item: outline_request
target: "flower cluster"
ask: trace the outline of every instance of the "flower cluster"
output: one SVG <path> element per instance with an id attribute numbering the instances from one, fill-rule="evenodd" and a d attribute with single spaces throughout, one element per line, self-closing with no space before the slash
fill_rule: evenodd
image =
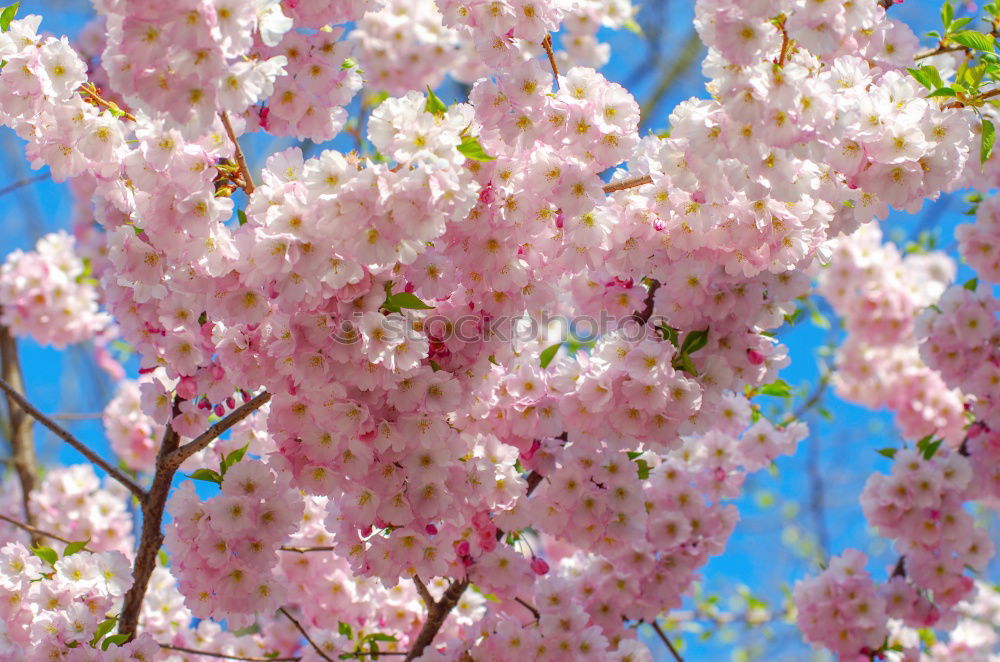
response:
<path id="1" fill-rule="evenodd" d="M 832 558 L 828 568 L 815 577 L 797 582 L 793 591 L 793 599 L 798 612 L 797 623 L 807 640 L 816 645 L 826 647 L 844 659 L 855 659 L 860 655 L 866 655 L 880 649 L 887 634 L 886 621 L 886 601 L 878 594 L 876 586 L 865 568 L 867 557 L 857 550 L 847 549 L 842 556 Z"/>
<path id="2" fill-rule="evenodd" d="M 74 254 L 74 239 L 63 231 L 41 237 L 33 251 L 25 252 L 16 250 L 9 254 L 0 270 L 0 321 L 17 336 L 30 336 L 40 343 L 62 347 L 92 339 L 109 325 L 110 318 L 99 310 L 96 283 L 89 275 L 87 263 Z"/>
<path id="3" fill-rule="evenodd" d="M 897 422 L 906 438 L 914 440 L 930 434 L 941 436 L 956 446 L 961 442 L 965 425 L 964 394 L 947 386 L 958 386 L 922 360 L 915 324 L 924 308 L 934 303 L 954 277 L 956 264 L 942 253 L 915 253 L 903 256 L 893 244 L 881 242 L 881 232 L 875 224 L 863 226 L 849 236 L 838 239 L 833 247 L 831 263 L 819 276 L 819 291 L 843 319 L 849 334 L 837 353 L 833 384 L 840 396 L 871 408 L 887 407 L 895 413 Z"/>
<path id="4" fill-rule="evenodd" d="M 278 562 L 277 549 L 294 529 L 301 515 L 302 501 L 288 485 L 288 474 L 260 461 L 247 459 L 233 465 L 223 477 L 220 494 L 204 501 L 197 495 L 192 482 L 186 482 L 172 495 L 167 508 L 174 519 L 167 528 L 165 543 L 186 604 L 196 618 L 226 619 L 234 627 L 250 623 L 255 612 L 272 612 L 284 603 L 285 589 L 273 573 Z"/>
<path id="5" fill-rule="evenodd" d="M 153 470 L 159 441 L 163 434 L 163 426 L 157 423 L 143 411 L 139 383 L 129 380 L 124 380 L 119 383 L 115 397 L 106 406 L 103 413 L 103 420 L 105 432 L 113 450 L 129 469 L 139 472 L 149 472 Z"/>

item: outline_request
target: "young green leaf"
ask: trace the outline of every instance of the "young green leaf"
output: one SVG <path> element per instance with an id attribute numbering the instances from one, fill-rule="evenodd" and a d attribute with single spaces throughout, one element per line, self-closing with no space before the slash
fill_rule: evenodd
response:
<path id="1" fill-rule="evenodd" d="M 995 140 L 995 125 L 989 120 L 984 118 L 982 121 L 982 135 L 980 155 L 980 159 L 981 163 L 985 163 L 991 156 Z"/>
<path id="2" fill-rule="evenodd" d="M 85 541 L 77 541 L 71 542 L 67 544 L 63 553 L 64 558 L 75 554 L 84 549 L 90 541 L 89 539 Z"/>
<path id="3" fill-rule="evenodd" d="M 376 632 L 366 635 L 365 639 L 369 641 L 397 642 L 397 638 L 394 636 L 388 634 Z"/>
<path id="4" fill-rule="evenodd" d="M 32 548 L 31 551 L 37 556 L 50 565 L 54 565 L 58 558 L 58 554 L 50 547 L 38 546 Z"/>
<path id="5" fill-rule="evenodd" d="M 237 212 L 239 225 L 241 226 L 245 225 L 248 221 L 245 211 L 241 209 L 238 209 Z"/>
<path id="6" fill-rule="evenodd" d="M 951 40 L 963 46 L 976 50 L 987 52 L 993 52 L 995 45 L 995 41 L 992 36 L 971 30 L 967 30 L 948 35 Z"/>
<path id="7" fill-rule="evenodd" d="M 118 634 L 109 636 L 105 638 L 101 645 L 102 651 L 107 651 L 109 646 L 113 644 L 119 646 L 127 642 L 130 636 L 130 635 L 126 633 L 124 634 Z"/>
<path id="8" fill-rule="evenodd" d="M 436 116 L 443 116 L 447 111 L 447 107 L 435 94 L 430 86 L 427 86 L 427 101 L 425 107 L 425 111 Z"/>
<path id="9" fill-rule="evenodd" d="M 11 21 L 15 19 L 19 6 L 20 2 L 15 2 L 15 3 L 4 8 L 0 14 L 0 32 L 5 32 L 9 30 Z"/>
<path id="10" fill-rule="evenodd" d="M 791 395 L 791 388 L 789 384 L 780 378 L 775 380 L 775 382 L 760 387 L 758 394 L 779 397 L 787 397 Z"/>
<path id="11" fill-rule="evenodd" d="M 944 86 L 946 87 L 941 87 L 934 90 L 929 94 L 928 93 L 928 98 L 943 97 L 956 97 L 957 95 L 956 91 L 952 87 Z"/>
<path id="12" fill-rule="evenodd" d="M 963 286 L 963 288 L 970 291 L 974 291 L 978 286 L 978 278 L 972 278 L 966 282 Z"/>
<path id="13" fill-rule="evenodd" d="M 658 329 L 665 340 L 670 341 L 675 347 L 679 347 L 679 334 L 677 329 L 663 323 Z"/>
<path id="14" fill-rule="evenodd" d="M 435 308 L 427 304 L 412 293 L 404 291 L 388 296 L 383 307 L 393 312 L 398 312 L 402 309 L 410 309 L 427 310 Z"/>
<path id="15" fill-rule="evenodd" d="M 877 453 L 886 457 L 890 459 L 894 459 L 898 449 L 892 448 L 883 448 L 877 450 Z"/>
<path id="16" fill-rule="evenodd" d="M 204 481 L 208 482 L 212 482 L 220 486 L 222 482 L 222 476 L 214 470 L 202 468 L 195 471 L 189 476 L 191 479 Z"/>
<path id="17" fill-rule="evenodd" d="M 928 461 L 932 459 L 940 446 L 943 442 L 943 439 L 936 439 L 938 440 L 928 443 L 924 448 L 922 454 L 923 458 Z"/>
<path id="18" fill-rule="evenodd" d="M 90 642 L 90 646 L 93 647 L 117 625 L 117 617 L 111 617 L 102 621 L 96 628 L 94 636 Z"/>
<path id="19" fill-rule="evenodd" d="M 351 625 L 342 621 L 338 621 L 338 632 L 341 636 L 345 637 L 349 640 L 353 640 L 353 631 Z"/>
<path id="20" fill-rule="evenodd" d="M 945 86 L 935 67 L 927 65 L 918 69 L 908 68 L 907 70 L 911 75 L 915 79 L 926 88 L 932 90 Z"/>
<path id="21" fill-rule="evenodd" d="M 701 331 L 692 331 L 687 334 L 681 347 L 681 353 L 688 355 L 695 353 L 707 344 L 708 339 L 709 327 Z"/>
<path id="22" fill-rule="evenodd" d="M 540 362 L 540 367 L 544 369 L 552 362 L 563 343 L 558 343 L 548 347 L 541 352 L 539 356 Z"/>
<path id="23" fill-rule="evenodd" d="M 941 17 L 943 26 L 946 32 L 947 32 L 952 23 L 954 13 L 954 9 L 949 0 L 946 0 L 940 10 Z"/>
<path id="24" fill-rule="evenodd" d="M 478 161 L 488 161 L 495 160 L 495 157 L 487 154 L 478 139 L 478 138 L 470 136 L 465 136 L 461 144 L 457 147 L 458 151 L 464 155 L 468 159 Z"/>
<path id="25" fill-rule="evenodd" d="M 227 470 L 243 458 L 249 446 L 249 441 L 246 445 L 229 453 L 225 458 L 224 462 L 224 466 Z"/>

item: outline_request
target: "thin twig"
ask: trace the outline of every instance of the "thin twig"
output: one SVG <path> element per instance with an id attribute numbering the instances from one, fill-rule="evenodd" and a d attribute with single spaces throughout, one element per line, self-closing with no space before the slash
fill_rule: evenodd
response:
<path id="1" fill-rule="evenodd" d="M 299 657 L 244 657 L 193 649 L 177 646 L 167 644 L 159 643 L 161 649 L 218 658 L 222 659 L 235 660 L 246 662 L 298 662 L 303 658 Z"/>
<path id="2" fill-rule="evenodd" d="M 121 108 L 116 104 L 102 98 L 96 88 L 92 83 L 85 83 L 78 88 L 80 92 L 89 95 L 96 104 L 109 110 L 115 115 L 133 122 L 137 121 L 135 116 L 131 113 Z"/>
<path id="3" fill-rule="evenodd" d="M 50 417 L 55 420 L 65 420 L 69 421 L 80 420 L 95 420 L 103 417 L 103 413 L 99 412 L 66 412 L 50 414 Z"/>
<path id="4" fill-rule="evenodd" d="M 51 178 L 51 173 L 43 173 L 35 176 L 28 177 L 15 181 L 0 189 L 0 196 L 5 195 L 25 186 Z"/>
<path id="5" fill-rule="evenodd" d="M 975 102 L 985 100 L 1000 95 L 1000 88 L 996 88 L 989 91 L 975 96 L 963 101 L 957 100 L 942 106 L 947 109 L 966 107 Z"/>
<path id="6" fill-rule="evenodd" d="M 559 73 L 555 57 L 552 46 L 552 41 L 551 34 L 547 34 L 541 43 L 548 57 L 549 63 L 554 75 L 555 83 L 557 90 L 559 87 Z"/>
<path id="7" fill-rule="evenodd" d="M 0 378 L 0 386 L 22 409 L 79 452 L 88 460 L 102 469 L 132 492 L 141 501 L 145 499 L 146 493 L 143 489 L 120 471 L 98 455 L 79 440 L 28 402 L 21 393 L 5 380 Z"/>
<path id="8" fill-rule="evenodd" d="M 657 622 L 655 620 L 649 623 L 654 630 L 670 651 L 677 662 L 683 662 L 683 659 L 676 649 L 662 630 Z"/>
<path id="9" fill-rule="evenodd" d="M 225 417 L 212 425 L 203 433 L 190 442 L 176 449 L 167 459 L 167 466 L 175 469 L 191 456 L 203 449 L 225 432 L 265 404 L 271 399 L 271 393 L 264 391 L 234 410 Z"/>
<path id="10" fill-rule="evenodd" d="M 243 181 L 243 188 L 248 195 L 253 193 L 255 189 L 244 154 L 235 135 L 227 113 L 222 110 L 220 117 L 227 134 L 234 146 L 236 161 L 242 175 Z"/>
<path id="11" fill-rule="evenodd" d="M 515 601 L 519 604 L 528 609 L 533 615 L 535 620 L 538 621 L 540 618 L 540 612 L 534 607 L 519 597 L 514 597 Z"/>
<path id="12" fill-rule="evenodd" d="M 945 53 L 967 50 L 966 47 L 958 45 L 950 46 L 939 45 L 937 48 L 920 53 L 914 56 L 914 61 L 917 61 Z"/>
<path id="13" fill-rule="evenodd" d="M 312 646 L 321 657 L 328 662 L 334 662 L 312 639 L 300 623 L 283 607 L 279 607 L 278 611 L 288 618 L 304 637 L 308 643 Z"/>
<path id="14" fill-rule="evenodd" d="M 606 194 L 629 189 L 652 183 L 652 178 L 648 175 L 646 175 L 623 180 L 605 185 L 602 190 Z"/>
<path id="15" fill-rule="evenodd" d="M 23 530 L 36 536 L 48 537 L 68 545 L 74 542 L 60 536 L 25 523 L 13 519 L 0 513 L 0 520 L 4 521 Z M 93 551 L 86 547 L 81 548 L 86 551 Z"/>

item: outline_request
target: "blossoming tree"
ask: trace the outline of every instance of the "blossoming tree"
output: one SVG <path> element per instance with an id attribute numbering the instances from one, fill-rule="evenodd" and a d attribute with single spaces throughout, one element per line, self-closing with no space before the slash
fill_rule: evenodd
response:
<path id="1" fill-rule="evenodd" d="M 634 11 L 626 1 L 542 0 L 93 0 L 99 18 L 79 45 L 40 32 L 42 19 L 9 6 L 0 16 L 0 121 L 26 142 L 29 161 L 71 185 L 80 210 L 73 227 L 7 256 L 0 275 L 2 387 L 8 405 L 12 471 L 2 487 L 0 657 L 11 660 L 407 660 L 652 660 L 636 626 L 650 624 L 680 660 L 658 621 L 681 605 L 702 565 L 726 549 L 743 481 L 809 436 L 800 419 L 764 417 L 756 397 L 787 392 L 779 373 L 791 360 L 774 334 L 815 289 L 842 317 L 847 332 L 829 382 L 847 400 L 895 412 L 907 445 L 885 450 L 892 472 L 871 476 L 860 498 L 867 518 L 900 554 L 895 567 L 872 575 L 862 552 L 850 549 L 793 591 L 803 638 L 848 660 L 989 659 L 999 598 L 976 578 L 995 550 L 964 506 L 1000 497 L 1000 310 L 992 286 L 1000 280 L 1000 203 L 987 197 L 957 234 L 960 252 L 979 279 L 955 285 L 955 262 L 943 253 L 905 255 L 883 241 L 878 221 L 960 187 L 989 192 L 1000 180 L 1000 160 L 992 157 L 1000 6 L 984 6 L 985 29 L 944 6 L 943 28 L 927 51 L 884 0 L 697 0 L 694 23 L 705 46 L 709 97 L 679 103 L 657 134 L 639 136 L 640 109 L 629 91 L 598 73 L 609 57 L 596 29 L 629 25 Z M 16 338 L 62 347 L 88 341 L 120 386 L 102 415 L 114 459 L 101 456 L 31 403 L 22 383 Z M 32 443 L 34 421 L 83 454 L 90 463 L 39 473 Z M 254 132 L 301 141 L 251 170 L 239 141 Z M 448 105 L 432 92 L 448 76 L 469 86 L 468 100 Z M 138 356 L 138 375 L 129 380 L 107 347 L 124 341 Z M 384 94 L 351 118 L 346 108 L 363 86 Z M 351 153 L 315 148 L 344 131 L 358 139 Z"/>

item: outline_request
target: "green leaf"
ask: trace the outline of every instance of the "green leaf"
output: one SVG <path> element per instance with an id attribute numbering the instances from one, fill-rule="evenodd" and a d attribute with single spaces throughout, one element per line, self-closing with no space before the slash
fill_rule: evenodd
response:
<path id="1" fill-rule="evenodd" d="M 427 86 L 427 101 L 425 107 L 425 111 L 436 116 L 443 116 L 447 111 L 447 107 L 434 93 L 430 86 Z"/>
<path id="2" fill-rule="evenodd" d="M 970 291 L 974 291 L 978 286 L 978 278 L 972 278 L 963 285 L 963 288 Z"/>
<path id="3" fill-rule="evenodd" d="M 665 340 L 669 340 L 675 347 L 679 347 L 679 335 L 677 329 L 664 324 L 659 327 L 659 330 Z"/>
<path id="4" fill-rule="evenodd" d="M 127 634 L 118 634 L 109 636 L 105 638 L 101 645 L 102 651 L 107 651 L 109 646 L 113 644 L 119 646 L 127 642 L 130 635 L 126 633 Z"/>
<path id="5" fill-rule="evenodd" d="M 157 555 L 158 560 L 161 566 L 165 566 L 169 565 L 169 556 L 166 551 L 166 550 L 161 548 L 158 552 Z"/>
<path id="6" fill-rule="evenodd" d="M 241 209 L 237 210 L 238 221 L 240 226 L 245 225 L 248 221 L 245 211 Z"/>
<path id="7" fill-rule="evenodd" d="M 0 32 L 5 32 L 9 30 L 10 24 L 16 15 L 19 7 L 20 2 L 15 2 L 15 3 L 4 8 L 0 14 Z"/>
<path id="8" fill-rule="evenodd" d="M 96 628 L 94 636 L 90 642 L 90 646 L 93 647 L 117 625 L 117 617 L 110 617 L 101 622 Z"/>
<path id="9" fill-rule="evenodd" d="M 877 453 L 886 457 L 893 460 L 897 452 L 897 448 L 883 448 L 877 450 Z"/>
<path id="10" fill-rule="evenodd" d="M 686 336 L 680 350 L 682 354 L 690 355 L 705 347 L 708 341 L 709 328 L 704 329 L 706 330 L 689 332 Z"/>
<path id="11" fill-rule="evenodd" d="M 939 88 L 944 87 L 944 83 L 935 67 L 927 65 L 918 69 L 908 68 L 907 71 L 922 85 L 926 88 L 932 90 Z"/>
<path id="12" fill-rule="evenodd" d="M 698 374 L 696 369 L 689 355 L 683 352 L 674 357 L 672 363 L 672 367 L 676 370 L 682 370 L 693 376 L 697 376 Z"/>
<path id="13" fill-rule="evenodd" d="M 949 35 L 949 39 L 965 47 L 986 52 L 993 52 L 995 45 L 995 41 L 993 37 L 973 30 L 966 30 Z"/>
<path id="14" fill-rule="evenodd" d="M 541 352 L 539 356 L 540 363 L 540 367 L 544 369 L 552 362 L 563 343 L 558 343 L 548 347 Z"/>
<path id="15" fill-rule="evenodd" d="M 357 63 L 354 59 L 350 58 L 346 58 L 342 63 L 341 70 L 345 70 L 357 67 Z"/>
<path id="16" fill-rule="evenodd" d="M 946 0 L 940 10 L 941 17 L 943 26 L 946 32 L 947 32 L 952 23 L 954 13 L 954 9 L 949 0 Z"/>
<path id="17" fill-rule="evenodd" d="M 350 640 L 353 639 L 353 632 L 352 628 L 349 624 L 339 620 L 338 625 L 338 633 L 343 636 Z"/>
<path id="18" fill-rule="evenodd" d="M 779 397 L 787 397 L 791 395 L 791 388 L 789 384 L 780 378 L 775 380 L 775 382 L 760 387 L 758 394 Z"/>
<path id="19" fill-rule="evenodd" d="M 421 300 L 415 295 L 406 291 L 387 296 L 386 300 L 382 307 L 392 312 L 400 312 L 401 309 L 410 309 L 427 310 L 435 308 L 427 304 Z"/>
<path id="20" fill-rule="evenodd" d="M 189 478 L 208 482 L 212 482 L 220 486 L 222 482 L 222 476 L 214 470 L 202 468 L 197 470 L 190 475 Z"/>
<path id="21" fill-rule="evenodd" d="M 641 26 L 634 18 L 635 17 L 631 17 L 625 21 L 622 26 L 627 30 L 641 37 L 645 36 Z"/>
<path id="22" fill-rule="evenodd" d="M 820 313 L 818 309 L 813 308 L 810 315 L 810 319 L 813 324 L 819 328 L 826 330 L 831 328 L 831 325 L 828 319 Z"/>
<path id="23" fill-rule="evenodd" d="M 487 154 L 478 139 L 478 138 L 470 136 L 464 136 L 461 144 L 457 147 L 458 151 L 464 155 L 468 159 L 478 161 L 488 161 L 495 160 L 496 157 Z"/>
<path id="24" fill-rule="evenodd" d="M 929 94 L 928 93 L 928 98 L 943 97 L 956 97 L 957 95 L 956 91 L 951 87 L 944 86 L 936 89 Z"/>
<path id="25" fill-rule="evenodd" d="M 957 19 L 953 20 L 950 27 L 950 31 L 956 31 L 960 30 L 970 23 L 974 19 L 971 17 L 962 17 Z"/>
<path id="26" fill-rule="evenodd" d="M 927 444 L 923 450 L 922 454 L 924 459 L 928 461 L 931 460 L 943 442 L 943 439 L 939 439 L 935 441 Z"/>
<path id="27" fill-rule="evenodd" d="M 378 660 L 380 651 L 377 643 L 375 640 L 371 640 L 368 642 L 370 653 L 369 657 L 373 660 Z"/>
<path id="28" fill-rule="evenodd" d="M 985 163 L 991 156 L 995 140 L 995 125 L 989 120 L 984 118 L 982 121 L 982 134 L 980 156 L 981 163 Z"/>
<path id="29" fill-rule="evenodd" d="M 376 633 L 367 634 L 366 640 L 372 641 L 395 642 L 398 640 L 395 636 L 383 633 Z"/>
<path id="30" fill-rule="evenodd" d="M 58 554 L 50 547 L 38 546 L 32 548 L 31 551 L 37 556 L 50 565 L 54 565 L 58 558 Z"/>
<path id="31" fill-rule="evenodd" d="M 645 480 L 649 478 L 650 474 L 650 467 L 646 461 L 642 459 L 638 459 L 636 462 L 638 468 L 637 475 L 640 480 Z"/>
<path id="32" fill-rule="evenodd" d="M 79 541 L 71 542 L 67 544 L 63 553 L 64 558 L 75 554 L 84 549 L 90 541 L 89 539 L 85 541 Z"/>
<path id="33" fill-rule="evenodd" d="M 499 365 L 499 364 L 496 359 L 494 354 L 492 354 L 488 357 L 488 361 L 494 365 Z"/>
<path id="34" fill-rule="evenodd" d="M 223 465 L 226 470 L 244 458 L 248 448 L 249 442 L 247 444 L 240 448 L 233 451 L 226 456 Z M 224 476 L 225 471 L 223 471 Z"/>

